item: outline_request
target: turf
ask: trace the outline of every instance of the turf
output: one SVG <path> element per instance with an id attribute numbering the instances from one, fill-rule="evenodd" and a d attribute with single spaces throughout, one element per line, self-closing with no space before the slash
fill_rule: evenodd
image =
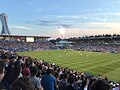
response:
<path id="1" fill-rule="evenodd" d="M 95 75 L 102 74 L 103 76 L 107 76 L 110 80 L 112 80 L 120 82 L 120 54 L 109 53 L 93 52 L 82 51 L 70 50 L 44 50 L 42 51 L 35 51 L 23 52 L 19 52 L 19 54 L 20 54 L 33 57 L 34 58 L 43 59 L 48 62 L 51 63 L 55 63 L 60 66 L 64 67 L 68 67 L 77 71 L 81 72 L 85 72 L 90 73 Z"/>

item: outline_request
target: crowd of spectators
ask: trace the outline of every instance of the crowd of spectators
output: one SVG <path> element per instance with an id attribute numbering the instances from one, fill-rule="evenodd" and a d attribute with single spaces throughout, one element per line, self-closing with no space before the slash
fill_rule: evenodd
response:
<path id="1" fill-rule="evenodd" d="M 83 72 L 77 72 L 68 68 L 64 68 L 59 66 L 54 63 L 51 64 L 46 62 L 43 60 L 39 60 L 30 57 L 17 55 L 16 53 L 5 51 L 0 51 L 0 90 L 120 90 L 120 84 L 116 82 L 110 81 L 109 81 L 107 77 L 103 77 L 102 75 L 94 76 L 86 74 Z"/>
<path id="2" fill-rule="evenodd" d="M 74 49 L 76 49 L 90 51 L 105 52 L 120 53 L 120 35 L 118 34 L 119 35 L 115 34 L 111 35 L 112 34 L 108 34 L 104 35 L 100 35 L 90 36 L 85 36 L 76 38 L 74 37 L 75 38 L 70 38 L 67 40 L 75 42 L 73 43 L 75 44 L 71 47 L 69 48 Z"/>
<path id="3" fill-rule="evenodd" d="M 90 40 L 89 38 L 84 40 L 80 39 L 79 41 L 74 41 L 74 43 L 72 47 L 68 47 L 71 49 L 75 49 L 89 51 L 104 52 L 120 53 L 120 40 L 112 39 L 111 39 L 107 41 L 106 39 L 98 40 L 100 39 L 96 40 Z M 32 42 L 26 42 L 14 40 L 0 40 L 0 50 L 15 51 L 13 52 L 20 51 L 24 51 L 39 50 L 49 50 L 58 49 L 58 47 L 54 44 L 49 41 L 45 40 L 38 41 Z"/>
<path id="4" fill-rule="evenodd" d="M 0 50 L 5 50 L 17 52 L 15 51 L 22 51 L 37 50 L 45 50 L 54 49 L 57 47 L 55 45 L 50 42 L 46 40 L 31 42 L 26 42 L 14 40 L 0 40 Z"/>
<path id="5" fill-rule="evenodd" d="M 119 44 L 114 42 L 109 42 L 105 43 L 107 42 L 96 41 L 90 40 L 86 40 L 88 41 L 80 41 L 75 43 L 71 48 L 73 49 L 77 49 L 89 51 L 103 52 L 105 52 L 118 53 L 120 53 L 120 42 Z"/>

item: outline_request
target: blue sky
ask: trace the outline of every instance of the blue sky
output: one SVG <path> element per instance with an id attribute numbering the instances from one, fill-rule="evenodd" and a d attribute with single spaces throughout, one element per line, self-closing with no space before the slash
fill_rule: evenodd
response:
<path id="1" fill-rule="evenodd" d="M 12 34 L 29 35 L 49 36 L 51 36 L 51 38 L 56 38 L 61 37 L 61 34 L 59 32 L 59 28 L 64 28 L 65 31 L 64 38 L 73 37 L 77 37 L 87 35 L 106 34 L 120 34 L 120 0 L 0 0 L 0 13 L 6 13 L 8 16 L 8 26 Z M 0 24 L 0 28 L 1 30 L 1 26 Z"/>

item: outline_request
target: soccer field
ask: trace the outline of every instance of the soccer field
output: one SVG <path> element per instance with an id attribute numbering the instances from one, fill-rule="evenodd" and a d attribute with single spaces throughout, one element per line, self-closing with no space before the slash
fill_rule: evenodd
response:
<path id="1" fill-rule="evenodd" d="M 120 54 L 107 53 L 95 52 L 78 51 L 74 50 L 44 50 L 42 51 L 35 51 L 23 52 L 19 52 L 19 54 L 20 54 L 33 57 L 34 58 L 39 58 L 43 59 L 48 62 L 51 63 L 55 63 L 60 66 L 67 67 L 68 67 L 77 71 L 81 72 L 85 72 L 90 73 L 96 75 L 100 74 L 104 76 L 106 76 L 110 79 L 112 80 L 119 81 L 120 83 Z"/>

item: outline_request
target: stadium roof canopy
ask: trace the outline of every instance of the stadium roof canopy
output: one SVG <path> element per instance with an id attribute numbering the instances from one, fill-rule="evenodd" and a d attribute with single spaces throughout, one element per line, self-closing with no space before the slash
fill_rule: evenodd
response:
<path id="1" fill-rule="evenodd" d="M 29 37 L 42 38 L 51 38 L 48 36 L 34 36 L 30 35 L 32 36 L 28 35 L 0 35 L 0 37 Z"/>

